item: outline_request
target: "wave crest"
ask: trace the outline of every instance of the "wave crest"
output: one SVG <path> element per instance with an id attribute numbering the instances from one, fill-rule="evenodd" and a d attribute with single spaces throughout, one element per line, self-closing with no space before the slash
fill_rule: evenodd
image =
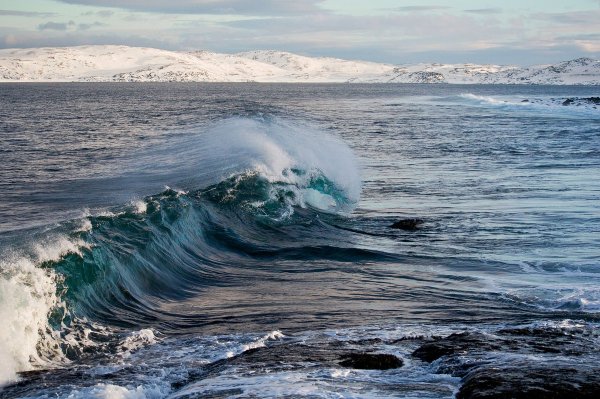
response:
<path id="1" fill-rule="evenodd" d="M 338 138 L 301 123 L 273 118 L 267 119 L 233 118 L 221 122 L 198 138 L 198 144 L 202 149 L 204 162 L 214 163 L 209 159 L 217 153 L 229 166 L 224 170 L 229 170 L 229 176 L 259 176 L 270 183 L 279 184 L 288 184 L 301 188 L 312 188 L 322 192 L 319 188 L 318 179 L 327 180 L 328 184 L 335 185 L 337 191 L 342 192 L 347 204 L 357 204 L 361 189 L 361 182 L 357 162 L 350 148 Z M 210 155 L 205 149 L 210 149 Z"/>
<path id="2" fill-rule="evenodd" d="M 271 181 L 256 171 L 250 171 L 233 176 L 203 191 L 201 195 L 222 206 L 249 212 L 256 216 L 279 222 L 287 220 L 293 215 L 295 207 L 310 208 L 325 212 L 337 213 L 349 211 L 354 206 L 355 201 L 349 198 L 346 192 L 340 189 L 329 179 L 317 170 L 307 172 L 299 169 L 286 169 L 281 173 L 285 180 Z"/>

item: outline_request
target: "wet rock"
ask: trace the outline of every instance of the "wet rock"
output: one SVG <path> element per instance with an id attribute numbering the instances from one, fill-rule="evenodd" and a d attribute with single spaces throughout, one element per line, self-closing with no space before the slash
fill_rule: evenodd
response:
<path id="1" fill-rule="evenodd" d="M 437 337 L 423 344 L 413 352 L 412 356 L 427 362 L 432 362 L 443 356 L 460 355 L 466 354 L 475 355 L 495 351 L 529 354 L 560 354 L 570 356 L 582 356 L 594 352 L 600 353 L 600 349 L 596 348 L 594 336 L 578 335 L 582 332 L 573 329 L 567 330 L 552 328 L 509 328 L 499 330 L 493 334 L 485 334 L 474 332 L 455 333 L 445 337 Z"/>
<path id="2" fill-rule="evenodd" d="M 261 372 L 267 370 L 272 373 L 299 370 L 313 370 L 324 367 L 337 368 L 341 366 L 358 369 L 383 370 L 403 367 L 403 360 L 391 354 L 356 352 L 355 343 L 340 341 L 317 341 L 312 344 L 294 342 L 270 345 L 250 349 L 232 357 L 218 360 L 212 363 L 204 365 L 195 370 L 189 370 L 186 376 L 170 384 L 172 389 L 176 391 L 183 389 L 190 384 L 202 380 L 216 377 L 222 373 L 233 368 L 241 370 L 253 370 Z M 372 340 L 376 344 L 382 340 Z"/>
<path id="3" fill-rule="evenodd" d="M 531 102 L 527 99 L 525 99 L 520 102 L 524 103 L 528 103 Z"/>
<path id="4" fill-rule="evenodd" d="M 579 327 L 560 327 L 532 326 L 520 328 L 505 328 L 492 333 L 466 332 L 452 334 L 446 337 L 438 337 L 424 343 L 413 352 L 413 356 L 423 361 L 430 362 L 437 361 L 437 373 L 448 374 L 462 378 L 462 385 L 456 397 L 460 399 L 499 398 L 600 398 L 600 366 L 597 361 L 600 350 L 598 344 L 598 332 L 594 329 Z"/>
<path id="5" fill-rule="evenodd" d="M 517 343 L 519 350 L 531 353 L 559 353 L 570 356 L 581 356 L 590 352 L 589 348 L 594 346 L 594 341 L 589 337 L 577 335 L 582 333 L 582 331 L 565 331 L 561 329 L 541 328 L 512 328 L 499 330 L 497 333 L 499 337 L 503 338 L 503 342 L 510 342 Z"/>
<path id="6" fill-rule="evenodd" d="M 407 219 L 402 219 L 397 221 L 388 227 L 392 228 L 404 230 L 409 231 L 413 231 L 419 229 L 420 227 L 424 222 L 424 220 L 419 218 L 405 218 Z"/>
<path id="7" fill-rule="evenodd" d="M 370 339 L 351 340 L 347 341 L 348 344 L 355 345 L 360 345 L 362 346 L 367 345 L 371 345 L 380 344 L 384 342 L 381 338 L 368 338 Z"/>
<path id="8" fill-rule="evenodd" d="M 422 345 L 411 354 L 422 361 L 432 362 L 444 356 L 475 351 L 485 351 L 498 350 L 501 346 L 499 343 L 482 334 L 465 332 L 463 333 L 456 333 L 446 337 L 434 339 L 432 342 L 428 342 Z"/>
<path id="9" fill-rule="evenodd" d="M 494 367 L 481 367 L 475 368 L 463 379 L 463 383 L 456 397 L 457 399 L 494 398 L 534 399 L 549 398 L 600 398 L 600 368 L 583 368 L 572 365 L 543 364 L 535 365 L 528 364 L 525 368 L 523 365 Z"/>
<path id="10" fill-rule="evenodd" d="M 385 370 L 403 367 L 403 360 L 394 355 L 388 354 L 351 353 L 343 356 L 342 360 L 339 364 L 344 367 L 359 369 L 380 370 Z"/>
<path id="11" fill-rule="evenodd" d="M 600 105 L 600 97 L 591 97 L 586 99 L 587 101 L 588 102 L 593 104 Z"/>
<path id="12" fill-rule="evenodd" d="M 594 106 L 595 105 L 600 105 L 600 97 L 589 97 L 585 98 L 581 97 L 576 97 L 574 98 L 569 98 L 565 99 L 562 103 L 563 106 L 575 105 L 579 106 L 587 104 Z"/>

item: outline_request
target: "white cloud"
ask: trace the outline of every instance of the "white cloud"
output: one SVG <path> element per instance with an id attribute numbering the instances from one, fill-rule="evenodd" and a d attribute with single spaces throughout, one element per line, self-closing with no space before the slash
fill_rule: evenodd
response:
<path id="1" fill-rule="evenodd" d="M 58 0 L 65 3 L 105 7 L 111 7 L 137 11 L 166 13 L 201 14 L 259 15 L 286 15 L 318 11 L 318 4 L 323 0 L 207 0 Z"/>
<path id="2" fill-rule="evenodd" d="M 233 52 L 257 49 L 273 49 L 294 51 L 309 55 L 329 55 L 344 58 L 356 58 L 393 63 L 427 61 L 452 62 L 463 61 L 530 64 L 534 62 L 554 62 L 577 56 L 599 57 L 600 30 L 597 22 L 600 18 L 600 10 L 590 3 L 591 10 L 564 12 L 517 11 L 509 8 L 461 8 L 438 5 L 425 5 L 397 7 L 384 14 L 378 11 L 366 16 L 321 9 L 321 0 L 293 1 L 263 0 L 259 1 L 225 0 L 60 0 L 64 2 L 108 7 L 118 6 L 129 11 L 123 12 L 110 8 L 91 8 L 82 14 L 81 8 L 65 19 L 81 17 L 72 24 L 41 19 L 30 27 L 39 34 L 42 29 L 45 36 L 30 35 L 28 40 L 22 40 L 22 35 L 5 36 L 4 46 L 25 46 L 28 42 L 34 47 L 36 38 L 42 46 L 51 41 L 67 44 L 85 44 L 85 40 L 95 43 L 135 45 L 158 43 L 163 48 L 188 50 L 205 49 L 220 52 Z M 238 15 L 214 15 L 223 12 L 230 12 Z M 190 13 L 177 14 L 188 8 Z"/>
<path id="3" fill-rule="evenodd" d="M 28 17 L 50 17 L 56 15 L 55 13 L 45 12 L 33 12 L 29 11 L 9 10 L 0 10 L 0 16 L 7 16 Z"/>

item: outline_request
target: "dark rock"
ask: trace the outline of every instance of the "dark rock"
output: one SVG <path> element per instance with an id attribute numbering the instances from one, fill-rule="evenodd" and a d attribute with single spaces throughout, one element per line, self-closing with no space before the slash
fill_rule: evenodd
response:
<path id="1" fill-rule="evenodd" d="M 497 333 L 506 348 L 511 350 L 516 346 L 521 351 L 532 353 L 559 353 L 569 356 L 582 356 L 591 352 L 589 347 L 594 347 L 594 341 L 589 336 L 580 335 L 584 331 L 566 330 L 551 328 L 513 328 L 499 330 Z M 507 345 L 507 343 L 512 343 L 512 345 Z M 593 349 L 597 352 L 599 350 Z"/>
<path id="2" fill-rule="evenodd" d="M 419 72 L 414 72 L 407 75 L 412 83 L 441 83 L 445 82 L 445 78 L 443 74 L 437 72 L 423 71 L 417 71 Z"/>
<path id="3" fill-rule="evenodd" d="M 357 345 L 367 345 L 380 344 L 384 342 L 381 338 L 368 338 L 370 339 L 351 340 L 347 341 L 348 344 Z"/>
<path id="4" fill-rule="evenodd" d="M 497 342 L 482 334 L 465 332 L 452 334 L 444 338 L 438 338 L 430 342 L 423 344 L 412 353 L 413 356 L 423 361 L 432 362 L 443 356 L 474 351 L 490 351 L 499 349 L 502 346 Z"/>
<path id="5" fill-rule="evenodd" d="M 427 362 L 432 362 L 443 356 L 448 356 L 460 354 L 468 354 L 472 355 L 494 351 L 536 354 L 545 354 L 558 353 L 569 356 L 582 356 L 590 352 L 589 348 L 594 346 L 594 342 L 590 337 L 576 336 L 574 331 L 564 331 L 560 329 L 548 328 L 514 328 L 499 330 L 493 335 L 471 332 L 456 333 L 445 337 L 437 337 L 423 344 L 413 352 L 412 356 Z"/>
<path id="6" fill-rule="evenodd" d="M 525 99 L 520 102 L 524 103 L 528 103 L 530 101 L 527 99 Z"/>
<path id="7" fill-rule="evenodd" d="M 591 97 L 586 99 L 587 101 L 588 102 L 593 104 L 600 105 L 600 97 Z"/>
<path id="8" fill-rule="evenodd" d="M 463 383 L 456 397 L 457 399 L 502 398 L 526 399 L 591 398 L 600 398 L 600 368 L 584 368 L 574 365 L 540 364 L 536 365 L 528 364 L 526 368 L 521 365 L 512 366 L 506 365 L 499 367 L 475 368 L 463 379 Z"/>
<path id="9" fill-rule="evenodd" d="M 357 353 L 352 353 L 343 356 L 342 360 L 339 364 L 344 367 L 359 369 L 364 369 L 385 370 L 403 367 L 403 361 L 394 355 L 388 354 L 379 354 Z"/>
<path id="10" fill-rule="evenodd" d="M 562 103 L 562 105 L 567 106 L 572 105 L 576 105 L 578 106 L 588 104 L 593 106 L 594 105 L 600 105 L 600 97 L 589 97 L 585 98 L 581 97 L 576 97 L 574 98 L 569 98 L 565 99 Z"/>
<path id="11" fill-rule="evenodd" d="M 404 230 L 411 231 L 417 230 L 424 222 L 424 220 L 417 218 L 409 218 L 405 219 L 402 219 L 397 221 L 388 227 L 392 228 Z"/>
<path id="12" fill-rule="evenodd" d="M 461 378 L 463 383 L 457 395 L 457 399 L 502 398 L 600 398 L 600 367 L 597 361 L 600 350 L 597 345 L 598 334 L 592 329 L 567 327 L 563 328 L 533 326 L 520 328 L 505 328 L 489 334 L 474 332 L 457 333 L 441 338 L 434 338 L 423 344 L 412 353 L 414 357 L 427 362 L 438 361 L 437 372 Z"/>

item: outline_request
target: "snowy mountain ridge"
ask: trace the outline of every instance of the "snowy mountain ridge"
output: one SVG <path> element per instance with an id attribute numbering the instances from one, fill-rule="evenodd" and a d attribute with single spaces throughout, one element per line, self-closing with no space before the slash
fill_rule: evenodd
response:
<path id="1" fill-rule="evenodd" d="M 494 65 L 460 64 L 429 64 L 395 65 L 362 61 L 354 61 L 323 57 L 308 57 L 280 51 L 261 50 L 232 54 L 224 54 L 205 51 L 193 51 L 189 52 L 111 45 L 0 50 L 0 82 L 78 82 L 87 81 L 110 82 L 148 82 L 171 81 L 206 82 L 296 82 L 417 83 L 494 84 L 553 84 L 600 85 L 600 61 L 589 58 L 581 58 L 552 65 L 543 65 L 527 67 Z"/>

